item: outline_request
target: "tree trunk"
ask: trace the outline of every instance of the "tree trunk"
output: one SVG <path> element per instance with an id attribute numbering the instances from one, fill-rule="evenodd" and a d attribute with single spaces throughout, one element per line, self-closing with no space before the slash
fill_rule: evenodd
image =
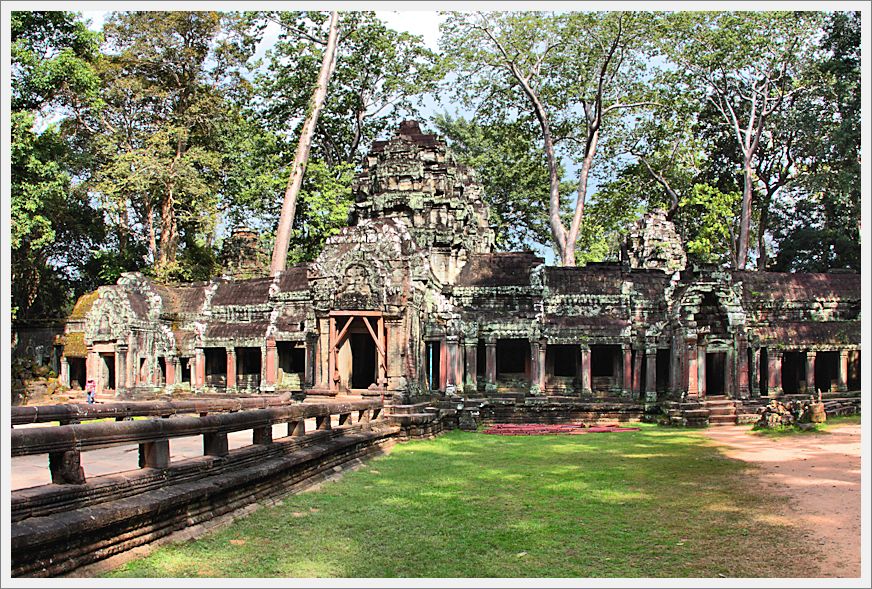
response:
<path id="1" fill-rule="evenodd" d="M 744 181 L 737 248 L 736 265 L 737 269 L 742 270 L 746 268 L 747 262 L 750 231 L 753 184 L 753 172 L 750 158 L 746 158 L 743 169 Z"/>
<path id="2" fill-rule="evenodd" d="M 170 189 L 167 196 L 161 204 L 161 235 L 158 266 L 161 266 L 175 262 L 178 239 L 177 227 L 174 209 L 174 199 L 173 190 Z"/>
<path id="3" fill-rule="evenodd" d="M 761 202 L 760 207 L 760 215 L 758 229 L 758 256 L 757 271 L 765 271 L 768 264 L 768 259 L 765 241 L 765 234 L 768 224 L 768 214 L 773 194 L 767 191 L 766 195 Z"/>
<path id="4" fill-rule="evenodd" d="M 598 145 L 599 132 L 597 128 L 590 136 L 587 145 L 585 156 L 579 174 L 579 183 L 577 191 L 577 198 L 575 210 L 571 226 L 566 238 L 566 244 L 562 261 L 562 265 L 567 266 L 576 266 L 575 253 L 575 248 L 584 214 L 587 187 L 589 175 Z"/>
<path id="5" fill-rule="evenodd" d="M 146 214 L 149 237 L 149 249 L 152 256 L 152 263 L 156 264 L 158 260 L 158 256 L 153 215 L 154 217 L 154 212 L 152 204 L 149 201 L 146 207 Z"/>
<path id="6" fill-rule="evenodd" d="M 276 240 L 271 262 L 270 274 L 274 276 L 284 270 L 287 262 L 287 256 L 295 213 L 297 197 L 301 186 L 316 125 L 326 98 L 328 84 L 336 63 L 339 14 L 334 9 L 330 17 L 328 38 L 317 83 L 311 99 L 309 110 L 302 129 L 284 199 L 276 236 Z"/>

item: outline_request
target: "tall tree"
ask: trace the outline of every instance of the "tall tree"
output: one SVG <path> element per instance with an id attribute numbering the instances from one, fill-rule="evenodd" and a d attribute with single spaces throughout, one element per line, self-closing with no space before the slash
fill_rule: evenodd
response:
<path id="1" fill-rule="evenodd" d="M 92 67 L 98 53 L 98 37 L 72 12 L 33 12 L 11 13 L 12 98 L 11 103 L 11 263 L 13 319 L 28 321 L 56 318 L 62 315 L 74 292 L 86 281 L 85 270 L 91 248 L 102 236 L 102 227 L 85 194 L 74 181 L 73 155 L 58 123 L 49 123 L 82 102 L 86 103 L 96 98 L 98 79 Z"/>
<path id="2" fill-rule="evenodd" d="M 284 196 L 269 273 L 276 275 L 285 269 L 296 205 L 297 198 L 303 179 L 316 126 L 327 95 L 328 85 L 336 63 L 337 40 L 339 31 L 339 17 L 337 11 L 332 11 L 330 17 L 326 41 L 319 75 L 309 105 L 295 154 L 287 189 Z"/>
<path id="3" fill-rule="evenodd" d="M 797 90 L 798 69 L 811 49 L 813 37 L 819 17 L 815 13 L 783 12 L 699 12 L 695 13 L 675 13 L 666 21 L 660 44 L 666 54 L 687 76 L 688 92 L 701 92 L 718 113 L 722 122 L 730 131 L 741 152 L 742 196 L 734 268 L 745 269 L 748 264 L 756 165 L 762 140 L 773 118 Z"/>
<path id="4" fill-rule="evenodd" d="M 484 13 L 468 14 L 454 12 L 443 25 L 441 44 L 465 82 L 458 90 L 457 95 L 483 113 L 505 118 L 519 111 L 535 117 L 540 126 L 542 147 L 549 169 L 549 222 L 555 248 L 563 265 L 576 265 L 576 245 L 584 216 L 589 181 L 598 153 L 609 134 L 621 131 L 626 110 L 651 104 L 640 96 L 643 89 L 645 32 L 652 15 L 632 13 Z M 569 219 L 564 219 L 565 206 L 561 191 L 560 164 L 562 155 L 575 156 L 579 169 L 575 204 Z"/>

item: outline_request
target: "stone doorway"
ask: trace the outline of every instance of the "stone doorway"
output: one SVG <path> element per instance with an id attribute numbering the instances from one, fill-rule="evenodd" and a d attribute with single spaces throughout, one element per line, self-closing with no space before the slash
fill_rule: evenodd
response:
<path id="1" fill-rule="evenodd" d="M 86 359 L 82 357 L 67 357 L 67 361 L 69 366 L 70 380 L 70 387 L 84 390 L 86 383 Z"/>
<path id="2" fill-rule="evenodd" d="M 100 377 L 98 383 L 98 391 L 113 390 L 115 389 L 115 353 L 100 353 L 101 364 L 100 365 Z"/>
<path id="3" fill-rule="evenodd" d="M 426 343 L 426 355 L 425 360 L 426 364 L 425 368 L 430 390 L 442 390 L 443 386 L 441 376 L 441 343 L 437 341 L 431 341 Z"/>
<path id="4" fill-rule="evenodd" d="M 705 396 L 720 396 L 726 394 L 726 352 L 706 352 L 705 380 Z"/>
<path id="5" fill-rule="evenodd" d="M 373 340 L 367 333 L 352 333 L 348 339 L 351 351 L 351 368 L 350 381 L 352 389 L 368 389 L 371 385 L 376 384 L 377 376 L 377 350 Z"/>
<path id="6" fill-rule="evenodd" d="M 386 333 L 382 313 L 373 311 L 336 311 L 329 314 L 329 342 L 328 373 L 330 377 L 330 390 L 335 391 L 384 391 L 387 383 Z"/>

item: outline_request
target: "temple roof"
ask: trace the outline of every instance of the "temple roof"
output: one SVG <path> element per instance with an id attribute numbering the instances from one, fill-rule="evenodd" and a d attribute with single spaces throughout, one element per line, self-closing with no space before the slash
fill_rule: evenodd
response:
<path id="1" fill-rule="evenodd" d="M 529 286 L 531 270 L 544 262 L 543 258 L 537 256 L 532 252 L 502 252 L 497 253 L 471 254 L 458 276 L 455 284 L 460 287 Z"/>
<path id="2" fill-rule="evenodd" d="M 811 301 L 825 299 L 860 300 L 860 275 L 853 273 L 791 273 L 744 271 L 733 271 L 733 280 L 744 282 L 743 301 L 750 302 L 761 299 L 795 301 Z"/>

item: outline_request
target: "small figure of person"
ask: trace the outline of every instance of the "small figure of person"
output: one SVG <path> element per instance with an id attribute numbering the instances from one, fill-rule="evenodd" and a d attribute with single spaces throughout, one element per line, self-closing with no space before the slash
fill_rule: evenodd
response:
<path id="1" fill-rule="evenodd" d="M 88 379 L 87 381 L 85 390 L 86 394 L 87 404 L 94 404 L 95 402 L 96 384 L 94 379 Z"/>

